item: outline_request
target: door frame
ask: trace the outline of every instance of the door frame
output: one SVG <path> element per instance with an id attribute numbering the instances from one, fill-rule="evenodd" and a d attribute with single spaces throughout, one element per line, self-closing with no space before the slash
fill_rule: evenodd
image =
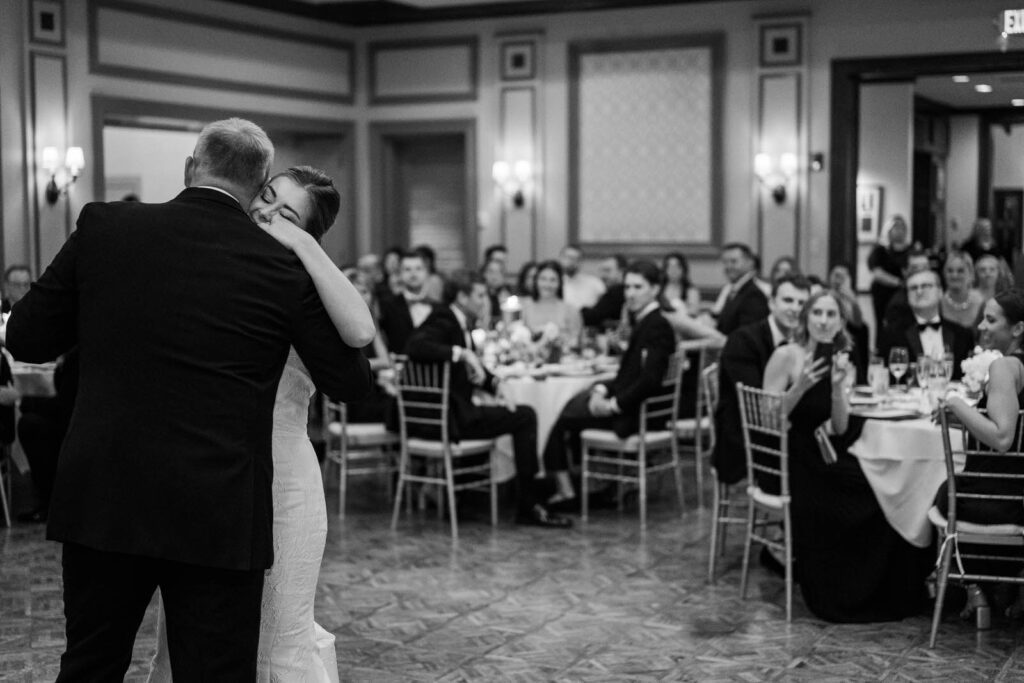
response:
<path id="1" fill-rule="evenodd" d="M 108 124 L 154 129 L 199 131 L 208 122 L 234 117 L 239 117 L 255 122 L 263 128 L 297 134 L 327 135 L 340 137 L 342 155 L 349 163 L 349 181 L 345 189 L 348 194 L 348 206 L 342 206 L 349 228 L 347 238 L 342 242 L 348 255 L 359 254 L 356 204 L 357 200 L 354 122 L 350 120 L 300 117 L 279 114 L 145 100 L 113 97 L 93 94 L 91 98 L 92 118 L 92 138 L 94 162 L 93 185 L 94 198 L 100 202 L 105 195 L 105 168 L 103 142 L 103 128 Z"/>
<path id="2" fill-rule="evenodd" d="M 837 59 L 832 61 L 831 75 L 829 193 L 829 267 L 840 263 L 857 264 L 856 203 L 856 182 L 859 164 L 859 126 L 860 84 L 911 81 L 922 75 L 948 75 L 998 71 L 1024 71 L 1024 51 L 1013 51 L 888 57 L 857 59 Z M 978 172 L 987 173 L 981 165 Z M 984 210 L 979 203 L 979 215 Z M 980 156 L 984 157 L 984 147 Z"/>
<path id="3" fill-rule="evenodd" d="M 466 267 L 475 268 L 478 259 L 477 186 L 476 119 L 447 119 L 439 120 L 371 121 L 369 127 L 371 194 L 371 239 L 370 250 L 379 253 L 398 243 L 406 247 L 396 229 L 398 204 L 393 195 L 397 166 L 396 143 L 403 141 L 447 135 L 461 135 L 464 143 L 465 194 L 464 203 L 463 247 Z"/>

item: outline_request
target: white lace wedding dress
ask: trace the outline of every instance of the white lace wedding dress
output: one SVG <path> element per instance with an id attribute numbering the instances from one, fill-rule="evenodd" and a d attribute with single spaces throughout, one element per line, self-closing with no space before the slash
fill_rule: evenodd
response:
<path id="1" fill-rule="evenodd" d="M 307 370 L 292 348 L 279 385 L 274 409 L 273 456 L 274 563 L 266 576 L 263 591 L 257 679 L 260 683 L 338 683 L 338 676 L 333 636 L 314 622 L 314 601 L 327 530 L 326 507 L 319 465 L 307 432 L 309 402 L 314 392 L 314 386 Z M 171 681 L 163 616 L 161 612 L 157 653 L 154 657 L 149 683 Z"/>

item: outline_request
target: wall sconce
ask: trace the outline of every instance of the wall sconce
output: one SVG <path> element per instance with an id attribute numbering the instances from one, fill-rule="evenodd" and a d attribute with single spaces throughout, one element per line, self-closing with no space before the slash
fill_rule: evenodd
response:
<path id="1" fill-rule="evenodd" d="M 492 169 L 492 177 L 495 183 L 507 196 L 511 197 L 512 206 L 516 208 L 523 208 L 525 204 L 525 190 L 532 177 L 533 171 L 531 162 L 527 160 L 518 160 L 512 164 L 502 160 L 494 162 Z"/>
<path id="2" fill-rule="evenodd" d="M 755 155 L 754 163 L 754 171 L 762 185 L 769 188 L 774 201 L 778 206 L 786 202 L 787 192 L 787 186 L 794 177 L 798 169 L 797 156 L 793 153 L 787 152 L 779 155 L 777 164 L 770 154 L 762 152 Z"/>
<path id="3" fill-rule="evenodd" d="M 42 168 L 50 175 L 50 179 L 45 189 L 45 198 L 48 205 L 54 205 L 62 194 L 66 194 L 70 188 L 76 181 L 81 171 L 84 167 L 84 153 L 81 147 L 74 146 L 67 149 L 63 168 L 59 166 L 59 153 L 56 147 L 45 147 L 42 151 Z M 61 176 L 59 185 L 57 175 Z"/>

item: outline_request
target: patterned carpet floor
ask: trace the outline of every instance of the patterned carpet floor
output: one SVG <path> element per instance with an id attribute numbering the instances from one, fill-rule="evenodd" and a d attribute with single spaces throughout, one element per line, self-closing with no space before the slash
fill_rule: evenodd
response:
<path id="1" fill-rule="evenodd" d="M 590 522 L 566 532 L 514 526 L 506 506 L 499 526 L 492 530 L 483 511 L 460 514 L 460 540 L 453 545 L 446 524 L 433 513 L 413 513 L 391 533 L 383 483 L 352 486 L 349 515 L 343 520 L 336 517 L 336 490 L 329 490 L 330 529 L 317 597 L 317 620 L 335 635 L 342 681 L 924 681 L 1024 680 L 1024 651 L 1021 624 L 997 623 L 993 629 L 979 632 L 952 614 L 943 621 L 936 650 L 927 649 L 930 615 L 884 624 L 836 626 L 810 616 L 796 591 L 793 623 L 785 623 L 783 581 L 754 564 L 749 599 L 739 598 L 740 533 L 730 535 L 716 585 L 706 584 L 709 512 L 690 506 L 681 518 L 668 491 L 652 499 L 647 533 L 640 533 L 635 509 L 592 513 Z M 64 643 L 58 545 L 45 541 L 41 525 L 15 525 L 12 530 L 0 529 L 0 681 L 53 681 Z M 152 605 L 138 636 L 128 681 L 143 681 L 154 646 L 155 610 Z"/>

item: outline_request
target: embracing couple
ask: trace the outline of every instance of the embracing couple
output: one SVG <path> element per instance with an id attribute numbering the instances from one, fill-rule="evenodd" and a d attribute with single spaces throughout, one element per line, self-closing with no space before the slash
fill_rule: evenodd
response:
<path id="1" fill-rule="evenodd" d="M 326 535 L 326 511 L 316 457 L 306 435 L 307 410 L 315 386 L 337 400 L 359 399 L 372 385 L 368 363 L 359 349 L 374 338 L 372 318 L 359 293 L 321 250 L 317 240 L 333 222 L 341 201 L 328 176 L 301 166 L 268 179 L 274 148 L 260 127 L 236 118 L 207 125 L 185 165 L 185 190 L 167 204 L 95 203 L 84 206 L 75 231 L 30 292 L 15 307 L 7 329 L 7 345 L 19 360 L 42 362 L 79 347 L 81 388 L 61 453 L 47 531 L 47 538 L 61 542 L 67 643 L 58 681 L 121 681 L 130 663 L 136 632 L 157 587 L 162 597 L 161 638 L 152 678 L 181 681 L 336 681 L 317 653 L 313 601 Z"/>

